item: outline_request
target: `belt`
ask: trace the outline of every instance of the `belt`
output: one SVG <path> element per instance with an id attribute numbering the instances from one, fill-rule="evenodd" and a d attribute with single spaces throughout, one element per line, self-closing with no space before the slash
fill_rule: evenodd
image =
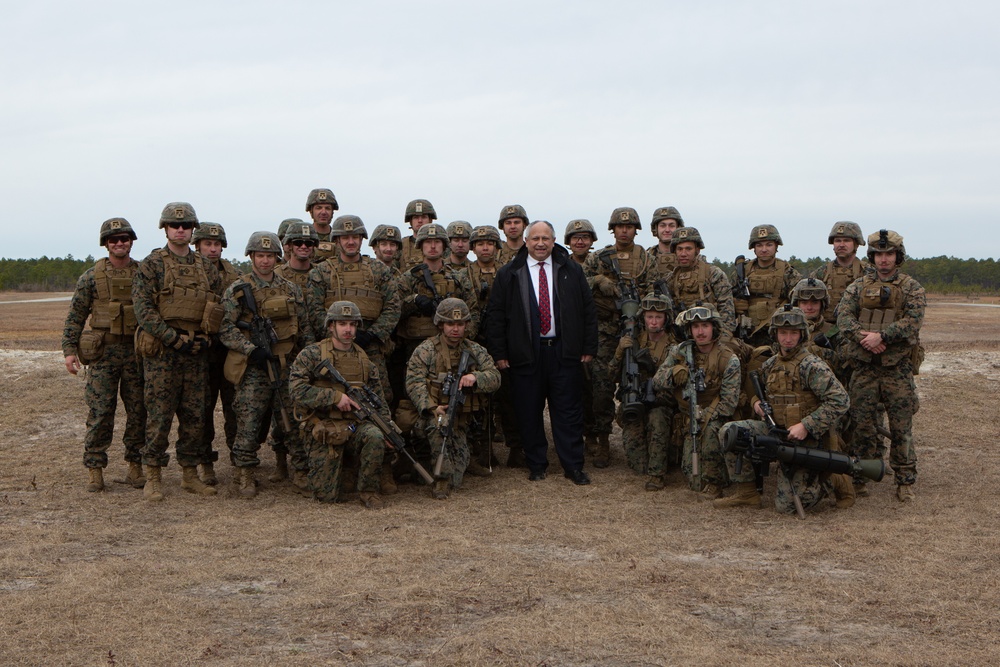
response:
<path id="1" fill-rule="evenodd" d="M 551 337 L 547 338 L 540 338 L 540 345 L 544 347 L 552 347 L 558 342 L 559 338 L 557 337 Z"/>

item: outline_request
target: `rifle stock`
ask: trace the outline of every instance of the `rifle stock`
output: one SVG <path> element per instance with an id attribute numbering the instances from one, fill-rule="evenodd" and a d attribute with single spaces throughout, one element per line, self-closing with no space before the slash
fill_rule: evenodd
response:
<path id="1" fill-rule="evenodd" d="M 459 385 L 462 376 L 468 372 L 471 357 L 468 350 L 462 350 L 457 369 L 454 375 L 450 374 L 445 380 L 445 394 L 449 396 L 448 406 L 444 417 L 439 417 L 438 426 L 442 440 L 441 449 L 435 462 L 434 473 L 434 478 L 440 478 L 446 447 L 454 433 L 454 423 L 457 412 L 465 402 L 465 393 Z"/>

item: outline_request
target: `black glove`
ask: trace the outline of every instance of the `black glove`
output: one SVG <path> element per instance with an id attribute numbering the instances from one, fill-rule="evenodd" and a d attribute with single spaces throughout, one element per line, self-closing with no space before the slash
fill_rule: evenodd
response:
<path id="1" fill-rule="evenodd" d="M 185 333 L 175 329 L 177 336 L 171 346 L 176 351 L 183 354 L 191 353 L 193 346 L 193 340 Z"/>
<path id="2" fill-rule="evenodd" d="M 421 314 L 428 316 L 433 316 L 435 313 L 436 307 L 433 299 L 424 295 L 419 294 L 414 297 L 414 303 Z"/>
<path id="3" fill-rule="evenodd" d="M 266 363 L 273 358 L 269 351 L 261 347 L 256 347 L 248 356 L 249 361 L 257 366 L 262 368 L 265 367 Z"/>
<path id="4" fill-rule="evenodd" d="M 371 343 L 378 340 L 374 335 L 367 331 L 358 329 L 355 334 L 355 338 L 354 342 L 363 348 L 367 348 Z"/>

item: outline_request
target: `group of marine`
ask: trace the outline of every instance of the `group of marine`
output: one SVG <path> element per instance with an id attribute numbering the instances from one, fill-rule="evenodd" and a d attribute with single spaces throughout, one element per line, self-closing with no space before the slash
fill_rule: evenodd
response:
<path id="1" fill-rule="evenodd" d="M 185 491 L 208 496 L 217 494 L 214 412 L 220 402 L 237 495 L 256 497 L 260 446 L 269 442 L 277 463 L 269 480 L 326 503 L 356 499 L 369 508 L 381 508 L 402 482 L 426 483 L 439 500 L 462 486 L 464 475 L 487 476 L 496 464 L 494 441 L 507 444 L 507 467 L 526 467 L 508 379 L 488 353 L 484 322 L 494 279 L 502 266 L 524 252 L 528 217 L 522 205 L 503 206 L 496 226 L 456 221 L 442 227 L 429 200 L 410 201 L 403 216 L 413 233 L 405 238 L 397 226 L 380 224 L 370 234 L 359 216 L 341 214 L 333 191 L 321 187 L 309 193 L 305 207 L 312 220 L 286 219 L 275 232 L 253 232 L 244 248 L 252 270 L 242 276 L 221 254 L 228 244 L 223 225 L 199 221 L 190 203 L 168 203 L 159 220 L 168 242 L 139 262 L 129 256 L 137 234 L 127 219 L 111 218 L 100 226 L 100 243 L 109 253 L 78 279 L 61 343 L 70 374 L 87 366 L 85 455 L 89 491 L 102 491 L 119 393 L 128 416 L 123 437 L 128 472 L 117 482 L 143 489 L 145 500 L 162 501 L 169 432 L 175 415 L 178 423 L 175 451 Z M 616 208 L 607 224 L 615 243 L 592 252 L 597 235 L 588 219 L 569 221 L 563 243 L 587 276 L 598 317 L 598 354 L 586 367 L 583 400 L 586 457 L 595 469 L 612 464 L 609 437 L 615 420 L 621 425 L 625 463 L 643 478 L 646 491 L 663 490 L 668 471 L 679 468 L 697 496 L 719 507 L 761 506 L 762 478 L 777 460 L 776 510 L 801 514 L 827 497 L 843 509 L 867 493 L 867 478 L 880 479 L 887 437 L 899 502 L 911 501 L 917 472 L 911 422 L 918 405 L 914 381 L 923 353 L 918 338 L 927 300 L 920 284 L 898 270 L 906 255 L 901 235 L 884 229 L 867 237 L 867 262 L 857 256 L 866 239 L 857 223 L 837 222 L 827 236 L 835 257 L 807 279 L 776 254 L 783 241 L 774 225 L 757 225 L 749 233 L 750 260 L 740 256 L 730 277 L 703 258 L 704 237 L 671 206 L 655 209 L 650 226 L 656 243 L 646 249 L 634 241 L 643 224 L 634 208 Z M 366 240 L 375 257 L 361 254 Z"/>

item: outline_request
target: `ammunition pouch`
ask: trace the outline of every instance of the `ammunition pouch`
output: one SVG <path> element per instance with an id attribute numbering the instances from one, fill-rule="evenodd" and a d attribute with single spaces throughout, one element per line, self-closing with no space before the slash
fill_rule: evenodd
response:
<path id="1" fill-rule="evenodd" d="M 919 375 L 919 370 L 925 357 L 925 348 L 918 342 L 911 348 L 910 358 L 912 369 L 912 375 Z"/>
<path id="2" fill-rule="evenodd" d="M 396 409 L 395 414 L 395 422 L 404 435 L 410 433 L 419 418 L 419 415 L 414 404 L 408 399 L 402 399 Z"/>
<path id="3" fill-rule="evenodd" d="M 96 362 L 103 358 L 105 349 L 105 332 L 90 329 L 82 332 L 79 339 L 77 357 L 81 364 L 88 365 Z"/>
<path id="4" fill-rule="evenodd" d="M 331 447 L 336 447 L 343 446 L 350 438 L 353 434 L 354 422 L 340 419 L 322 419 L 315 416 L 310 418 L 308 423 L 312 425 L 311 435 L 315 442 Z M 335 456 L 339 456 L 338 452 Z"/>
<path id="5" fill-rule="evenodd" d="M 234 350 L 229 350 L 227 354 L 223 367 L 223 374 L 226 380 L 235 385 L 239 385 L 245 373 L 248 366 L 248 356 L 242 353 Z"/>
<path id="6" fill-rule="evenodd" d="M 208 301 L 205 305 L 201 321 L 200 330 L 210 334 L 219 333 L 224 314 L 224 309 L 221 303 L 216 301 Z"/>
<path id="7" fill-rule="evenodd" d="M 140 328 L 136 330 L 135 339 L 135 350 L 138 357 L 156 357 L 161 355 L 164 350 L 164 344 L 160 339 Z"/>

